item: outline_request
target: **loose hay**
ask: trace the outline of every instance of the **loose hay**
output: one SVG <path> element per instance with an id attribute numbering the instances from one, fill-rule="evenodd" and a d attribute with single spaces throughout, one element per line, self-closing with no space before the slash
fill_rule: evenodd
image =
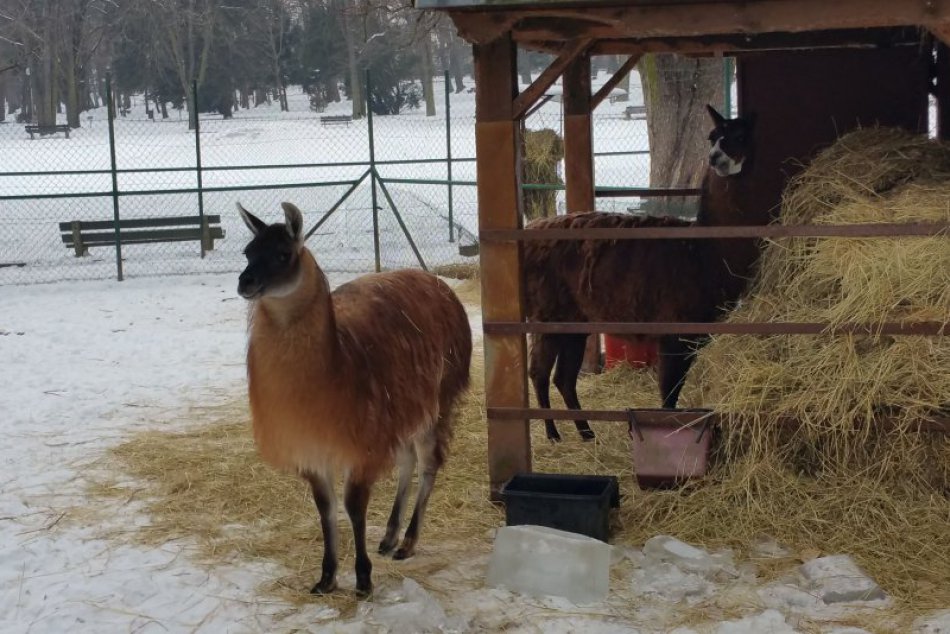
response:
<path id="1" fill-rule="evenodd" d="M 526 130 L 523 136 L 524 148 L 522 166 L 523 183 L 533 184 L 564 185 L 558 173 L 558 164 L 564 157 L 564 146 L 562 138 L 553 129 L 546 128 L 539 130 Z M 523 206 L 525 217 L 529 220 L 543 217 L 556 215 L 557 190 L 529 189 L 523 192 Z"/>
<path id="2" fill-rule="evenodd" d="M 463 262 L 461 263 L 450 263 L 437 265 L 431 269 L 434 274 L 443 277 L 461 280 L 477 279 L 479 276 L 479 266 L 477 262 Z"/>
<path id="3" fill-rule="evenodd" d="M 950 549 L 944 536 L 950 527 L 950 442 L 943 434 L 917 434 L 914 424 L 945 409 L 950 388 L 950 342 L 945 337 L 833 336 L 718 337 L 702 350 L 691 378 L 703 388 L 703 401 L 727 416 L 719 465 L 711 474 L 712 486 L 690 490 L 647 511 L 647 518 L 661 514 L 680 535 L 721 539 L 727 526 L 736 538 L 764 531 L 800 547 L 855 555 L 889 593 L 919 608 L 950 605 Z M 728 321 L 881 322 L 915 320 L 950 321 L 950 242 L 945 235 L 933 238 L 780 240 L 765 247 L 760 274 L 743 304 Z M 788 186 L 782 208 L 782 222 L 828 224 L 883 222 L 944 222 L 950 219 L 950 147 L 896 130 L 872 129 L 850 133 L 821 155 Z M 801 427 L 786 427 L 776 422 L 782 419 L 798 420 Z M 885 417 L 896 423 L 896 430 L 881 427 Z"/>
<path id="4" fill-rule="evenodd" d="M 760 562 L 765 575 L 819 554 L 850 553 L 897 602 L 895 609 L 907 615 L 950 605 L 950 441 L 942 435 L 917 435 L 910 430 L 916 419 L 946 405 L 950 387 L 950 348 L 946 338 L 898 337 L 721 337 L 703 349 L 681 397 L 682 406 L 712 406 L 733 417 L 727 422 L 708 476 L 676 491 L 644 492 L 634 486 L 625 424 L 594 422 L 597 441 L 581 444 L 571 422 L 559 422 L 565 442 L 554 446 L 546 441 L 541 424 L 532 424 L 534 466 L 537 471 L 619 475 L 624 501 L 615 525 L 615 542 L 639 544 L 652 535 L 666 533 L 710 547 L 730 546 L 745 554 L 758 535 L 767 534 L 792 547 L 798 556 L 778 562 Z M 181 537 L 195 539 L 208 560 L 236 559 L 276 561 L 289 571 L 271 589 L 300 602 L 315 577 L 322 549 L 315 509 L 303 484 L 263 466 L 254 454 L 245 400 L 211 411 L 210 423 L 188 433 L 141 433 L 113 451 L 119 467 L 145 484 L 151 521 L 135 534 L 150 544 Z M 943 238 L 863 240 L 789 239 L 769 244 L 751 294 L 731 320 L 882 321 L 909 319 L 950 320 L 950 242 Z M 944 221 L 950 218 L 950 148 L 890 130 L 865 130 L 845 137 L 817 159 L 790 187 L 784 200 L 784 221 L 814 223 Z M 472 392 L 459 413 L 451 456 L 435 487 L 417 557 L 399 564 L 374 556 L 377 578 L 410 575 L 422 582 L 435 570 L 490 545 L 490 529 L 503 521 L 502 511 L 487 501 L 487 463 L 482 360 L 475 358 Z M 601 375 L 581 377 L 580 400 L 588 408 L 658 407 L 659 397 L 654 374 L 619 368 Z M 394 483 L 385 479 L 375 490 L 368 520 L 380 536 L 391 503 Z M 341 519 L 341 574 L 352 569 L 352 549 L 345 519 Z M 129 485 L 117 485 L 115 474 L 96 488 L 98 493 L 129 498 Z M 344 590 L 325 601 L 347 613 L 354 609 L 353 596 Z M 884 412 L 899 421 L 898 430 L 883 432 L 872 421 Z M 478 301 L 478 279 L 462 282 L 468 301 Z M 794 429 L 773 424 L 781 415 L 799 419 L 804 425 Z"/>

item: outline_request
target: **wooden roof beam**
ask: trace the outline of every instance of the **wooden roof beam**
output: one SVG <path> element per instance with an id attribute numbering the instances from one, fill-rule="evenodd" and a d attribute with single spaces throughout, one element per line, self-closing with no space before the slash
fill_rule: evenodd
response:
<path id="1" fill-rule="evenodd" d="M 463 38 L 473 42 L 490 41 L 509 31 L 536 41 L 555 40 L 563 41 L 583 37 L 608 39 L 666 37 L 694 37 L 715 34 L 798 33 L 819 30 L 950 24 L 950 2 L 879 0 L 758 0 L 752 3 L 744 0 L 733 2 L 683 2 L 674 4 L 596 6 L 567 8 L 551 5 L 526 8 L 497 5 L 485 9 L 449 10 Z"/>
<path id="2" fill-rule="evenodd" d="M 610 93 L 633 69 L 642 55 L 636 54 L 632 54 L 621 66 L 595 94 L 591 97 L 591 110 L 594 110 Z"/>
<path id="3" fill-rule="evenodd" d="M 817 31 L 806 33 L 776 33 L 748 35 L 724 34 L 690 38 L 613 39 L 597 41 L 591 48 L 591 55 L 608 55 L 648 53 L 709 54 L 726 54 L 740 52 L 855 47 L 888 47 L 906 45 L 919 46 L 923 35 L 918 27 L 882 28 Z"/>
<path id="4" fill-rule="evenodd" d="M 551 86 L 563 73 L 566 67 L 579 56 L 589 49 L 593 42 L 591 38 L 583 38 L 565 45 L 556 59 L 522 92 L 515 98 L 513 106 L 513 118 L 518 119 L 522 118 L 531 107 Z"/>

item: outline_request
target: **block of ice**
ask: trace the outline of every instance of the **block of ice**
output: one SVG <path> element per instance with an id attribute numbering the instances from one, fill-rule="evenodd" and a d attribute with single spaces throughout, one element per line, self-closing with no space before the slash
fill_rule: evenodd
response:
<path id="1" fill-rule="evenodd" d="M 541 526 L 524 525 L 503 527 L 497 533 L 488 569 L 487 584 L 492 587 L 499 587 L 533 596 L 559 596 L 577 604 L 595 603 L 605 599 L 608 593 L 611 547 L 602 541 L 582 535 Z"/>

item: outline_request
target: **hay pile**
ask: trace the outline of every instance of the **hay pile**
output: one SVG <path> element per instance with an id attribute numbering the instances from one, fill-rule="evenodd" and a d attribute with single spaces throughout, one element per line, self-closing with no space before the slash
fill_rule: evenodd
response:
<path id="1" fill-rule="evenodd" d="M 564 157 L 564 146 L 563 141 L 556 131 L 547 128 L 539 130 L 526 130 L 523 136 L 522 182 L 526 184 L 539 184 L 562 185 L 563 181 L 558 174 L 558 164 Z M 523 208 L 525 216 L 528 220 L 556 215 L 557 190 L 525 189 L 523 193 Z"/>
<path id="2" fill-rule="evenodd" d="M 727 415 L 717 462 L 707 485 L 676 496 L 651 496 L 638 510 L 653 529 L 664 527 L 690 540 L 747 543 L 757 532 L 769 533 L 809 553 L 853 553 L 892 594 L 918 609 L 950 605 L 950 548 L 945 537 L 950 526 L 950 440 L 942 434 L 917 434 L 913 424 L 946 408 L 950 391 L 950 341 L 945 338 L 870 336 L 717 336 L 701 353 L 689 381 L 701 385 L 703 403 Z M 879 322 L 928 319 L 950 321 L 950 239 L 937 238 L 785 239 L 767 245 L 752 291 L 729 321 Z M 950 146 L 895 130 L 871 129 L 852 132 L 819 156 L 789 186 L 782 202 L 783 223 L 945 222 L 950 219 Z M 778 424 L 783 416 L 801 421 L 801 427 Z M 889 430 L 880 423 L 885 415 L 898 425 Z"/>
<path id="3" fill-rule="evenodd" d="M 794 336 L 748 337 L 723 336 L 716 339 L 702 352 L 697 374 L 705 374 L 706 400 L 725 413 L 747 412 L 772 418 L 785 416 L 803 421 L 810 432 L 846 432 L 855 422 L 865 434 L 874 430 L 873 420 L 882 414 L 897 420 L 902 429 L 936 412 L 950 400 L 950 341 L 945 338 L 875 336 Z M 950 322 L 950 241 L 946 235 L 929 238 L 820 239 L 804 238 L 782 240 L 765 247 L 759 275 L 742 307 L 730 316 L 729 321 L 877 322 L 930 320 Z M 789 185 L 782 203 L 783 224 L 841 224 L 894 222 L 947 222 L 950 218 L 950 147 L 894 129 L 867 129 L 849 134 L 821 155 Z"/>

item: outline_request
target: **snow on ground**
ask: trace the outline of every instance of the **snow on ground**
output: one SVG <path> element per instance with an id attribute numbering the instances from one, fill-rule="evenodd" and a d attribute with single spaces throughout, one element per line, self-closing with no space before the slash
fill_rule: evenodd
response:
<path id="1" fill-rule="evenodd" d="M 133 430 L 178 428 L 188 425 L 191 407 L 225 402 L 244 392 L 245 304 L 235 294 L 236 271 L 224 274 L 6 287 L 0 295 L 0 431 L 7 440 L 0 448 L 0 632 L 252 632 L 269 631 L 358 632 L 489 631 L 610 634 L 622 632 L 658 632 L 739 634 L 800 631 L 849 632 L 832 625 L 853 614 L 853 607 L 823 604 L 817 596 L 823 591 L 799 574 L 764 584 L 745 567 L 733 565 L 727 553 L 696 557 L 710 564 L 706 569 L 676 558 L 692 550 L 660 538 L 641 551 L 628 545 L 615 548 L 610 597 L 602 604 L 578 607 L 558 598 L 534 599 L 483 586 L 489 553 L 440 542 L 438 550 L 457 549 L 450 566 L 428 577 L 405 581 L 402 587 L 381 583 L 374 601 L 363 604 L 355 617 L 341 622 L 337 613 L 315 604 L 297 608 L 262 595 L 259 588 L 282 574 L 275 565 L 237 562 L 208 568 L 191 559 L 195 549 L 185 540 L 148 547 L 102 540 L 101 527 L 61 522 L 65 509 L 83 505 L 83 469 Z M 116 507 L 112 525 L 130 527 L 148 520 L 134 502 Z M 918 622 L 919 632 L 946 632 L 947 616 L 941 613 Z M 681 623 L 684 607 L 700 605 L 705 618 Z M 873 612 L 887 601 L 857 602 Z M 480 315 L 474 309 L 469 316 L 478 333 Z M 342 283 L 348 276 L 331 275 L 332 284 Z M 344 573 L 342 588 L 353 581 Z"/>

